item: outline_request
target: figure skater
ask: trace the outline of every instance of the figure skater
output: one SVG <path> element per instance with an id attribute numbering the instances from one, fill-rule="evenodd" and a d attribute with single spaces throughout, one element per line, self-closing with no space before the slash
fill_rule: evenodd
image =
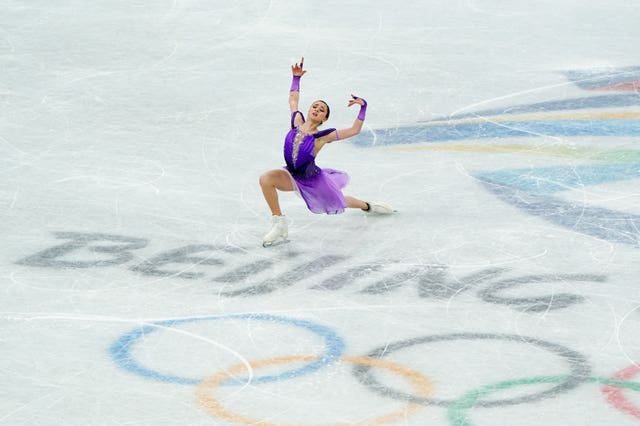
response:
<path id="1" fill-rule="evenodd" d="M 351 196 L 344 196 L 340 190 L 348 183 L 349 176 L 344 172 L 328 168 L 319 168 L 315 163 L 315 159 L 325 144 L 349 138 L 360 133 L 366 113 L 367 103 L 364 99 L 353 95 L 348 102 L 349 107 L 356 104 L 360 106 L 359 114 L 351 127 L 339 130 L 332 128 L 319 131 L 318 128 L 329 118 L 330 112 L 328 104 L 321 100 L 313 102 L 308 112 L 306 119 L 298 109 L 300 82 L 301 78 L 306 72 L 303 68 L 303 57 L 299 64 L 292 65 L 292 81 L 289 97 L 291 116 L 291 128 L 284 139 L 284 156 L 286 167 L 269 171 L 261 175 L 259 181 L 263 194 L 272 214 L 272 228 L 263 238 L 263 246 L 268 246 L 287 239 L 288 233 L 287 221 L 280 208 L 277 191 L 296 191 L 304 200 L 309 210 L 314 213 L 337 214 L 344 212 L 345 208 L 358 208 L 368 213 L 381 214 L 390 214 L 394 211 L 389 205 L 377 201 L 366 202 Z"/>

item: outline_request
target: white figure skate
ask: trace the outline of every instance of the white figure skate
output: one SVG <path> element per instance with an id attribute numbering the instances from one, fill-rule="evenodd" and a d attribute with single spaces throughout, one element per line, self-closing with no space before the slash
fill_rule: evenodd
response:
<path id="1" fill-rule="evenodd" d="M 390 215 L 396 211 L 388 204 L 383 202 L 377 201 L 366 202 L 369 206 L 369 210 L 364 211 L 369 214 L 386 215 Z"/>
<path id="2" fill-rule="evenodd" d="M 272 215 L 272 226 L 270 230 L 263 238 L 263 247 L 267 247 L 282 243 L 287 242 L 288 232 L 288 225 L 285 216 Z"/>

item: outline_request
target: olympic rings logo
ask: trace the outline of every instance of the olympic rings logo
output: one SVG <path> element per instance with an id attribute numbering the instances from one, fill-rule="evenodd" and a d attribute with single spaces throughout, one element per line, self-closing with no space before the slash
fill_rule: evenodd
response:
<path id="1" fill-rule="evenodd" d="M 631 381 L 640 371 L 640 366 L 634 365 L 616 373 L 609 378 L 593 376 L 586 358 L 580 353 L 558 344 L 535 338 L 520 335 L 485 333 L 455 333 L 423 336 L 399 341 L 375 348 L 363 356 L 344 355 L 346 344 L 336 332 L 328 327 L 311 321 L 267 314 L 252 313 L 196 317 L 162 321 L 148 324 L 124 334 L 110 346 L 111 359 L 120 367 L 140 376 L 162 382 L 196 386 L 196 401 L 207 413 L 235 424 L 248 425 L 283 426 L 287 423 L 275 423 L 236 412 L 226 406 L 228 399 L 217 397 L 221 387 L 258 385 L 270 383 L 275 384 L 317 372 L 334 364 L 351 364 L 353 376 L 373 393 L 402 404 L 399 408 L 384 414 L 376 414 L 348 423 L 356 425 L 381 425 L 403 420 L 424 408 L 434 406 L 446 408 L 449 423 L 456 426 L 472 426 L 469 416 L 471 409 L 515 405 L 556 397 L 585 383 L 601 384 L 601 391 L 606 400 L 619 411 L 640 419 L 640 408 L 625 397 L 623 390 L 640 391 L 640 383 Z M 136 347 L 155 332 L 162 329 L 176 331 L 183 325 L 210 321 L 256 321 L 290 327 L 310 333 L 314 338 L 322 341 L 323 350 L 320 354 L 286 355 L 248 361 L 240 354 L 221 344 L 216 345 L 239 359 L 240 363 L 226 368 L 207 377 L 189 377 L 160 371 L 146 366 L 136 358 Z M 433 398 L 435 391 L 430 380 L 423 373 L 387 359 L 394 354 L 413 347 L 454 341 L 467 341 L 490 342 L 499 341 L 520 343 L 548 353 L 562 360 L 568 369 L 567 374 L 520 378 L 489 384 L 467 392 L 454 399 Z M 512 388 L 535 388 L 536 392 L 505 399 L 489 399 L 493 395 Z M 403 390 L 384 384 L 373 371 L 385 371 L 385 380 L 391 374 L 404 382 Z M 283 365 L 296 366 L 278 374 L 255 375 L 254 370 L 270 370 Z M 398 386 L 398 380 L 394 380 L 394 386 Z"/>

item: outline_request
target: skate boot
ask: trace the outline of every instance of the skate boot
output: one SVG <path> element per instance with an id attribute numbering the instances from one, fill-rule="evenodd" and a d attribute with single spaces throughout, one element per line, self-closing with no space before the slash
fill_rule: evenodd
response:
<path id="1" fill-rule="evenodd" d="M 377 201 L 373 201 L 371 202 L 367 202 L 369 209 L 364 212 L 371 214 L 386 215 L 390 215 L 395 211 L 390 205 L 383 202 Z"/>
<path id="2" fill-rule="evenodd" d="M 272 215 L 272 226 L 270 230 L 263 238 L 263 247 L 268 247 L 273 245 L 282 243 L 287 241 L 288 233 L 288 225 L 285 216 Z"/>

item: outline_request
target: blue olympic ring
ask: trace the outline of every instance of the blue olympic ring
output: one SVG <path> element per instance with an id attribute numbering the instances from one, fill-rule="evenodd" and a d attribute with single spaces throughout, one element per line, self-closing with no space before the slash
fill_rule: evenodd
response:
<path id="1" fill-rule="evenodd" d="M 195 385 L 200 383 L 203 379 L 184 377 L 166 374 L 147 368 L 134 359 L 131 353 L 133 346 L 144 337 L 161 328 L 167 328 L 186 323 L 212 320 L 241 319 L 268 321 L 296 326 L 311 331 L 324 339 L 326 351 L 315 360 L 299 368 L 286 371 L 280 374 L 255 377 L 251 379 L 251 383 L 265 383 L 294 378 L 316 371 L 340 358 L 344 352 L 345 342 L 333 330 L 325 326 L 313 323 L 309 321 L 265 314 L 231 314 L 226 315 L 178 319 L 158 322 L 132 330 L 115 341 L 110 347 L 109 351 L 113 360 L 118 366 L 135 374 L 160 381 L 179 384 Z M 227 384 L 243 384 L 247 381 L 238 380 L 227 382 Z"/>

